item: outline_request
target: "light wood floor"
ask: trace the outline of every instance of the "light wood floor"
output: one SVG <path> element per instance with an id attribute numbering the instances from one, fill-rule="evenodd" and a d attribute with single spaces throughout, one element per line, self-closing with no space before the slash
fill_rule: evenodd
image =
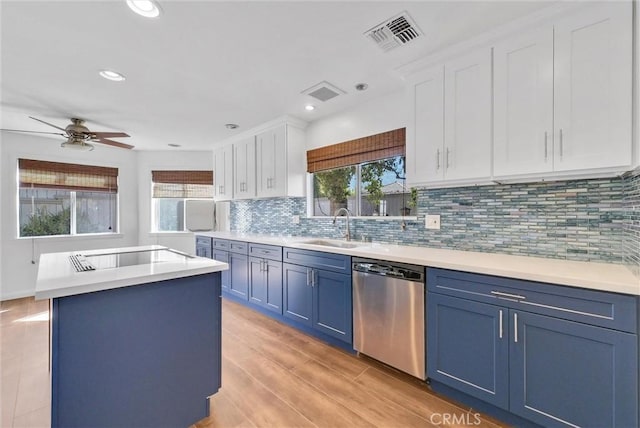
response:
<path id="1" fill-rule="evenodd" d="M 480 425 L 475 425 L 474 410 L 458 406 L 432 393 L 426 385 L 365 357 L 361 358 L 327 345 L 298 331 L 235 303 L 223 300 L 222 373 L 222 389 L 211 398 L 211 416 L 198 422 L 194 427 L 354 427 L 358 426 L 403 427 L 456 426 L 442 423 L 443 415 L 457 415 L 458 422 L 464 414 L 472 426 L 496 427 L 502 426 L 497 420 L 482 416 Z M 48 371 L 48 322 L 29 319 L 48 310 L 48 302 L 36 302 L 32 299 L 18 299 L 0 304 L 0 337 L 1 341 L 0 370 L 2 385 L 0 427 L 49 427 L 50 399 Z"/>

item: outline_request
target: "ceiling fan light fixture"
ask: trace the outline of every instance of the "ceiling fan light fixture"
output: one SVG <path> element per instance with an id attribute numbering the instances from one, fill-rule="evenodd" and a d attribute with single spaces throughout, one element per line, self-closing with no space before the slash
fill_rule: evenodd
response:
<path id="1" fill-rule="evenodd" d="M 156 1 L 148 0 L 127 0 L 126 2 L 129 8 L 136 13 L 144 17 L 149 18 L 157 18 L 160 14 L 160 10 L 159 6 Z"/>
<path id="2" fill-rule="evenodd" d="M 99 73 L 100 76 L 108 80 L 119 82 L 125 80 L 125 76 L 120 73 L 117 72 L 112 70 L 101 70 Z"/>
<path id="3" fill-rule="evenodd" d="M 76 140 L 70 139 L 67 141 L 62 143 L 61 146 L 62 148 L 80 151 L 90 151 L 94 150 L 94 146 L 93 145 L 80 140 Z"/>

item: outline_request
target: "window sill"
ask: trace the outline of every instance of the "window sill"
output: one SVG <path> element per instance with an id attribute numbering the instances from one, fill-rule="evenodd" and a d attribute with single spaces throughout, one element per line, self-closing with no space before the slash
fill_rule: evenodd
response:
<path id="1" fill-rule="evenodd" d="M 349 216 L 350 219 L 364 220 L 381 221 L 397 221 L 401 220 L 410 221 L 417 221 L 419 217 L 415 216 Z M 313 219 L 328 219 L 333 220 L 334 216 L 310 216 L 306 218 Z M 341 219 L 346 218 L 346 216 L 339 216 L 336 218 Z"/>
<path id="2" fill-rule="evenodd" d="M 31 236 L 17 237 L 16 240 L 29 240 L 33 239 L 37 240 L 58 241 L 81 241 L 85 240 L 106 239 L 119 239 L 125 236 L 121 233 L 93 233 L 91 234 L 67 235 L 57 235 L 35 236 Z"/>
<path id="3" fill-rule="evenodd" d="M 175 237 L 184 236 L 192 236 L 192 235 L 197 232 L 185 231 L 165 231 L 161 232 L 149 232 L 148 235 L 150 237 L 173 236 Z"/>

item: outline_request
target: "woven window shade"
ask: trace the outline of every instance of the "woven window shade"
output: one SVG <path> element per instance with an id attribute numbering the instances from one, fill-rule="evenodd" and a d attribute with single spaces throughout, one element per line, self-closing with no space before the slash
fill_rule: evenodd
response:
<path id="1" fill-rule="evenodd" d="M 353 165 L 392 157 L 405 155 L 405 127 L 394 130 L 357 139 L 312 150 L 307 151 L 307 171 L 310 173 Z"/>
<path id="2" fill-rule="evenodd" d="M 23 188 L 49 188 L 64 189 L 76 191 L 95 191 L 117 193 L 118 189 L 118 168 L 73 164 L 24 159 L 18 159 L 19 171 L 19 185 Z"/>
<path id="3" fill-rule="evenodd" d="M 152 194 L 152 198 L 213 198 L 214 194 L 213 181 L 213 171 L 194 171 L 174 170 L 172 171 L 164 170 L 162 171 L 152 171 L 152 179 L 153 183 Z"/>

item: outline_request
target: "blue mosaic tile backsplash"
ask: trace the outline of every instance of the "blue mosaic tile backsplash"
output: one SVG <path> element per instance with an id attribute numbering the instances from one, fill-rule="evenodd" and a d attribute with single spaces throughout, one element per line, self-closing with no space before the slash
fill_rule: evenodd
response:
<path id="1" fill-rule="evenodd" d="M 468 187 L 441 189 L 419 189 L 416 220 L 407 220 L 403 231 L 400 219 L 351 219 L 351 232 L 354 239 L 366 238 L 375 242 L 475 251 L 481 251 L 564 259 L 639 264 L 640 255 L 640 171 L 618 178 Z M 330 218 L 307 218 L 306 198 L 279 198 L 275 199 L 236 201 L 231 204 L 231 231 L 264 234 L 340 238 L 340 233 Z M 429 230 L 424 227 L 424 218 L 427 213 L 441 215 L 441 230 Z M 292 215 L 300 215 L 300 224 L 293 224 Z M 344 228 L 344 219 L 339 219 L 340 226 Z"/>
<path id="2" fill-rule="evenodd" d="M 624 198 L 623 206 L 624 208 L 623 237 L 623 252 L 624 262 L 629 266 L 636 276 L 640 277 L 640 167 L 634 171 L 623 176 L 624 188 L 623 192 Z"/>

